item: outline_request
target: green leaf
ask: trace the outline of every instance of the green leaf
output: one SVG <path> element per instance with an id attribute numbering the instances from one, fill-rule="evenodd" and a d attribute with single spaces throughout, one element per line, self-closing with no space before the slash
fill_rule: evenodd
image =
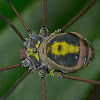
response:
<path id="1" fill-rule="evenodd" d="M 100 78 L 100 59 L 99 61 L 100 53 L 100 23 L 100 1 L 98 1 L 89 11 L 72 25 L 69 28 L 64 31 L 67 32 L 77 32 L 81 34 L 89 40 L 93 46 L 96 54 L 94 61 L 87 67 L 75 73 L 69 74 L 70 75 L 82 78 L 97 80 Z M 46 90 L 47 100 L 86 100 L 90 94 L 94 86 L 88 83 L 87 83 L 71 80 L 64 79 L 48 76 L 45 79 Z M 85 7 L 90 1 L 90 0 L 86 1 L 82 0 L 71 0 L 48 0 L 47 13 L 46 27 L 48 28 L 51 33 L 59 28 L 61 28 L 67 23 Z M 12 29 L 0 19 L 0 68 L 18 64 L 21 62 L 20 59 L 20 49 L 24 48 L 24 47 L 21 40 L 20 39 Z M 22 0 L 12 1 L 12 2 L 24 20 L 27 25 L 30 29 L 30 30 L 35 31 L 38 33 L 41 27 L 42 27 L 43 15 L 43 0 L 27 0 L 29 1 Z M 22 81 L 14 91 L 10 94 L 6 100 L 34 100 L 43 100 L 42 95 L 41 79 L 40 79 L 39 75 L 35 73 L 31 73 Z M 0 72 L 0 99 L 12 86 L 12 85 L 28 70 L 22 67 L 20 68 L 16 68 Z M 28 34 L 24 27 L 16 16 L 16 15 L 11 8 L 8 3 L 7 0 L 0 0 L 0 12 L 12 21 L 12 22 L 21 33 L 24 37 L 28 37 Z"/>

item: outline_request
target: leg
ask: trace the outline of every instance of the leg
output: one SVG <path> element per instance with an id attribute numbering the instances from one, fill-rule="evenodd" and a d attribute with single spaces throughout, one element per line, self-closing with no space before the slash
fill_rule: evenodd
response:
<path id="1" fill-rule="evenodd" d="M 17 64 L 17 65 L 10 66 L 5 68 L 0 69 L 0 71 L 2 71 L 10 69 L 21 66 L 21 64 Z"/>
<path id="2" fill-rule="evenodd" d="M 47 0 L 44 0 L 44 7 L 43 20 L 43 25 L 40 31 L 41 36 L 46 37 L 48 37 L 49 33 L 48 29 L 45 27 L 46 21 L 46 17 L 47 5 Z"/>
<path id="3" fill-rule="evenodd" d="M 6 94 L 1 98 L 1 100 L 5 100 L 11 93 L 19 84 L 31 71 L 30 69 L 29 71 L 27 71 L 15 84 L 11 87 L 13 88 L 10 88 Z"/>
<path id="4" fill-rule="evenodd" d="M 97 81 L 84 79 L 75 77 L 69 76 L 65 76 L 61 75 L 61 78 L 72 79 L 72 80 L 76 80 L 84 82 L 92 83 L 93 84 L 100 85 L 100 82 Z"/>
<path id="5" fill-rule="evenodd" d="M 97 81 L 84 79 L 70 76 L 65 76 L 62 74 L 64 73 L 59 70 L 55 70 L 57 69 L 53 70 L 49 73 L 49 75 L 58 77 L 63 78 L 69 79 L 76 80 L 84 82 L 92 83 L 93 84 L 100 85 L 100 82 Z"/>
<path id="6" fill-rule="evenodd" d="M 6 20 L 6 16 L 5 18 L 1 13 L 0 16 L 12 29 L 18 34 L 18 35 L 21 39 L 22 41 L 26 41 L 25 40 L 21 34 L 15 27 L 7 18 Z"/>
<path id="7" fill-rule="evenodd" d="M 28 32 L 31 33 L 31 32 L 21 17 L 13 5 L 10 0 L 8 0 L 8 2 L 18 17 Z"/>
<path id="8" fill-rule="evenodd" d="M 45 88 L 44 77 L 41 77 L 42 85 L 43 96 L 43 100 L 46 100 L 46 93 Z"/>
<path id="9" fill-rule="evenodd" d="M 71 25 L 78 19 L 83 15 L 95 4 L 97 0 L 92 0 L 88 5 L 87 7 L 86 7 L 76 16 L 68 23 L 63 27 L 62 26 L 62 30 L 61 28 L 62 32 Z"/>
<path id="10" fill-rule="evenodd" d="M 43 21 L 43 27 L 45 27 L 46 21 L 46 17 L 47 5 L 47 0 L 44 0 L 44 8 Z"/>

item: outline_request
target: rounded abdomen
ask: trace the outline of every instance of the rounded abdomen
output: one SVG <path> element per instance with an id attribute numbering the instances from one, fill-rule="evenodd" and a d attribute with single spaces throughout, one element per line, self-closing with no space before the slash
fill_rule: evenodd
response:
<path id="1" fill-rule="evenodd" d="M 58 69 L 62 71 L 64 73 L 69 73 L 77 71 L 87 66 L 93 59 L 95 54 L 94 55 L 94 51 L 92 47 L 88 41 L 81 35 L 77 33 L 73 32 L 69 32 L 71 33 L 63 33 L 55 35 L 51 34 L 48 38 L 44 44 L 44 50 L 45 60 L 47 64 L 48 62 L 48 68 L 51 69 Z"/>

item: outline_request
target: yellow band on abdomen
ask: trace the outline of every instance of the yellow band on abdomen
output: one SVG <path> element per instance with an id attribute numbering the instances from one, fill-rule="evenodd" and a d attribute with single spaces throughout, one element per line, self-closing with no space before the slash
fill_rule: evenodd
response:
<path id="1" fill-rule="evenodd" d="M 64 41 L 65 42 L 57 42 L 51 45 L 51 53 L 55 55 L 60 55 L 64 56 L 69 53 L 78 53 L 79 51 L 79 46 L 76 46 L 72 44 L 69 44 Z"/>

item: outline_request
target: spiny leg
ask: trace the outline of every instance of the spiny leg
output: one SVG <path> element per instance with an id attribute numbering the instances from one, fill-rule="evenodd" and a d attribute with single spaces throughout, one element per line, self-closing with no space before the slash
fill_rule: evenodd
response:
<path id="1" fill-rule="evenodd" d="M 60 75 L 61 78 L 72 79 L 72 80 L 76 80 L 84 82 L 92 83 L 93 84 L 100 85 L 100 82 L 97 81 L 84 79 L 76 77 L 68 76 Z"/>
<path id="2" fill-rule="evenodd" d="M 92 0 L 81 12 L 77 15 L 68 23 L 63 27 L 62 27 L 61 31 L 62 29 L 62 32 L 71 25 L 78 19 L 83 15 L 95 4 L 97 0 Z"/>
<path id="3" fill-rule="evenodd" d="M 28 32 L 31 33 L 31 32 L 28 27 L 23 20 L 13 5 L 10 0 L 8 0 L 8 2 L 18 17 Z"/>
<path id="4" fill-rule="evenodd" d="M 43 27 L 45 27 L 46 21 L 46 17 L 47 5 L 47 0 L 44 0 L 44 8 L 43 21 Z"/>
<path id="5" fill-rule="evenodd" d="M 0 71 L 2 71 L 14 68 L 21 66 L 21 64 L 17 64 L 17 65 L 10 66 L 5 68 L 0 69 Z"/>
<path id="6" fill-rule="evenodd" d="M 19 84 L 31 71 L 30 69 L 29 71 L 28 71 L 15 83 L 8 91 L 0 100 L 5 100 L 12 92 Z"/>
<path id="7" fill-rule="evenodd" d="M 22 41 L 26 41 L 25 40 L 21 34 L 16 28 L 6 17 L 1 14 L 0 13 L 0 17 L 12 28 L 18 35 L 21 39 Z"/>
<path id="8" fill-rule="evenodd" d="M 45 88 L 44 77 L 41 77 L 42 87 L 43 96 L 43 100 L 46 100 L 46 93 Z"/>

